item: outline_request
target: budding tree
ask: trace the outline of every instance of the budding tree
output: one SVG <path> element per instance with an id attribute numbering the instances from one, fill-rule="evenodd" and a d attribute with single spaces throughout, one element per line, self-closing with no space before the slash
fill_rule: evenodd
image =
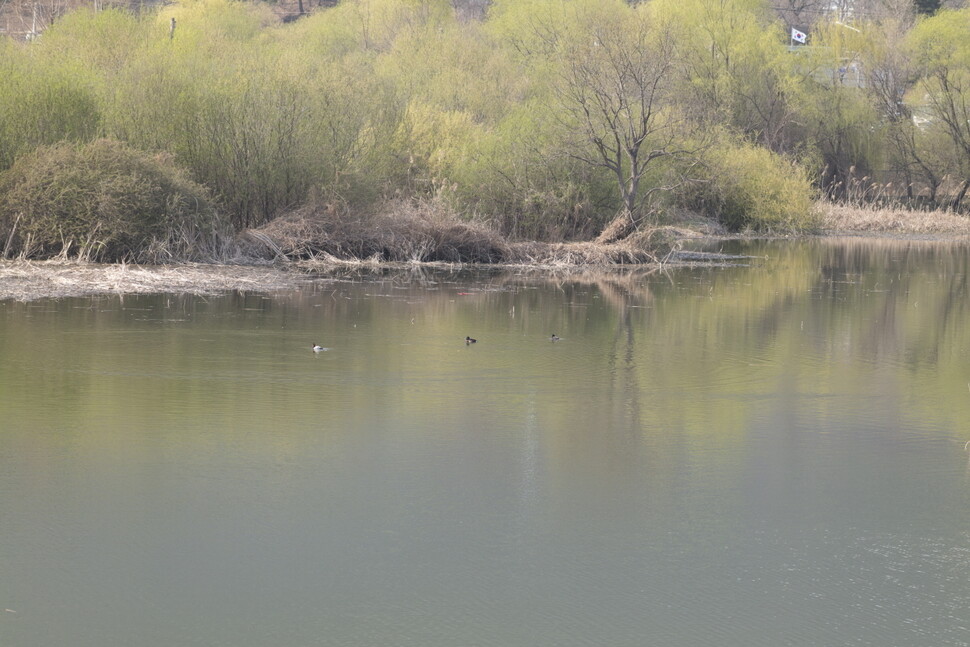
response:
<path id="1" fill-rule="evenodd" d="M 654 27 L 645 8 L 614 7 L 609 11 L 592 9 L 573 23 L 572 28 L 554 35 L 561 59 L 555 90 L 561 116 L 573 135 L 569 150 L 571 155 L 588 164 L 608 170 L 615 178 L 622 210 L 615 224 L 626 221 L 625 233 L 636 227 L 651 195 L 665 187 L 655 183 L 644 190 L 647 173 L 655 168 L 659 160 L 679 154 L 680 129 L 678 112 L 673 109 L 674 43 L 668 32 Z"/>

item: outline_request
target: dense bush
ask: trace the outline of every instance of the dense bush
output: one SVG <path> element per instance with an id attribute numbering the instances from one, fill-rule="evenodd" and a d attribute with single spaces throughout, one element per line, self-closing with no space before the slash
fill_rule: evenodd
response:
<path id="1" fill-rule="evenodd" d="M 350 209 L 338 200 L 317 196 L 309 204 L 294 212 L 280 217 L 257 229 L 247 231 L 244 237 L 258 242 L 249 253 L 257 252 L 260 247 L 276 255 L 294 259 L 329 257 L 344 260 L 361 259 L 400 262 L 492 263 L 507 260 L 509 246 L 500 235 L 484 223 L 463 221 L 442 199 L 399 199 L 388 201 L 372 212 L 362 212 Z"/>
<path id="2" fill-rule="evenodd" d="M 100 117 L 97 99 L 89 84 L 92 72 L 67 59 L 51 66 L 5 39 L 0 37 L 0 171 L 10 166 L 16 157 L 39 146 L 51 144 L 64 140 L 77 141 L 88 141 L 97 134 Z"/>
<path id="3" fill-rule="evenodd" d="M 213 256 L 225 235 L 224 228 L 203 187 L 189 180 L 167 154 L 150 155 L 133 149 L 117 141 L 101 139 L 86 145 L 60 144 L 42 147 L 18 159 L 10 169 L 0 175 L 0 240 L 4 243 L 3 256 L 14 254 L 30 258 L 71 257 L 99 261 L 133 260 L 139 262 L 155 262 L 172 259 L 200 259 Z"/>
<path id="4" fill-rule="evenodd" d="M 553 243 L 508 241 L 485 222 L 463 220 L 441 197 L 389 200 L 370 213 L 353 212 L 332 196 L 316 196 L 309 204 L 294 212 L 280 217 L 259 228 L 247 230 L 239 239 L 245 254 L 257 257 L 315 261 L 380 262 L 498 263 L 553 266 L 633 264 L 662 261 L 675 247 L 676 232 L 668 228 L 644 229 L 616 243 L 566 242 Z"/>
<path id="5" fill-rule="evenodd" d="M 735 231 L 746 230 L 783 232 L 809 229 L 812 225 L 812 191 L 811 184 L 802 168 L 765 149 L 744 143 L 733 145 L 720 145 L 708 151 L 705 157 L 706 176 L 701 181 L 690 183 L 679 197 L 684 206 L 716 219 L 728 228 Z"/>

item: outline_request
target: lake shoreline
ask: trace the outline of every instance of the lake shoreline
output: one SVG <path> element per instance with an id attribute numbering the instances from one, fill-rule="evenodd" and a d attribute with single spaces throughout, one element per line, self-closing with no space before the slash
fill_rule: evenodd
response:
<path id="1" fill-rule="evenodd" d="M 945 210 L 923 211 L 906 210 L 868 206 L 862 207 L 819 201 L 816 205 L 820 229 L 824 236 L 841 235 L 910 238 L 920 237 L 929 240 L 957 240 L 970 238 L 970 218 L 964 215 Z"/>
<path id="2" fill-rule="evenodd" d="M 103 295 L 172 293 L 205 295 L 233 291 L 275 291 L 297 288 L 304 277 L 271 265 L 185 264 L 167 265 L 101 264 L 72 260 L 47 260 L 43 261 L 0 261 L 0 300 L 27 301 Z"/>
<path id="3" fill-rule="evenodd" d="M 165 293 L 216 294 L 231 291 L 271 292 L 296 289 L 312 277 L 373 274 L 385 271 L 424 268 L 454 269 L 472 267 L 570 273 L 586 271 L 592 268 L 608 271 L 632 267 L 628 264 L 594 264 L 564 260 L 553 263 L 542 263 L 473 265 L 441 263 L 387 263 L 374 260 L 346 261 L 329 258 L 304 261 L 246 262 L 228 264 L 185 263 L 166 265 L 101 264 L 72 260 L 25 261 L 21 260 L 0 261 L 0 300 L 27 301 L 99 295 Z M 718 231 L 714 225 L 678 229 L 680 244 L 690 248 L 710 247 L 724 241 L 776 238 L 795 239 L 869 238 L 896 241 L 965 243 L 970 241 L 970 218 L 947 212 L 918 212 L 847 207 L 819 203 L 819 233 L 776 236 L 760 234 L 732 234 Z M 668 255 L 657 262 L 634 265 L 645 269 L 698 264 L 697 258 Z"/>

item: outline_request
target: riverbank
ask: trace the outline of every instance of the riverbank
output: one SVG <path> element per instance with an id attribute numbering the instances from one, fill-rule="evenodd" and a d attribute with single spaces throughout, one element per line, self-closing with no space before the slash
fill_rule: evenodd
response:
<path id="1" fill-rule="evenodd" d="M 309 276 L 327 272 L 374 272 L 387 268 L 424 266 L 441 267 L 461 267 L 455 264 L 386 263 L 373 259 L 349 261 L 322 255 L 299 261 L 278 260 L 272 263 L 145 265 L 121 264 L 99 264 L 74 261 L 0 261 L 0 300 L 28 301 L 45 298 L 62 298 L 101 294 L 177 293 L 194 294 L 216 294 L 228 291 L 270 292 L 298 288 Z M 652 255 L 639 245 L 637 254 L 620 244 L 600 245 L 593 243 L 516 243 L 520 262 L 500 265 L 544 271 L 631 265 L 688 264 L 698 263 L 697 257 L 676 254 L 683 245 L 698 247 L 710 241 L 755 236 L 728 233 L 714 223 L 693 218 L 675 226 L 662 228 L 662 243 Z M 818 227 L 823 237 L 860 236 L 901 240 L 970 241 L 970 217 L 945 211 L 923 212 L 854 207 L 820 203 L 817 207 Z"/>
<path id="2" fill-rule="evenodd" d="M 297 273 L 284 271 L 274 266 L 219 265 L 189 264 L 144 266 L 128 264 L 99 264 L 76 261 L 2 261 L 0 265 L 0 300 L 28 301 L 44 298 L 59 298 L 106 294 L 180 293 L 189 294 L 215 294 L 227 291 L 272 291 L 295 288 L 305 278 Z"/>
<path id="3" fill-rule="evenodd" d="M 944 240 L 970 238 L 970 217 L 946 210 L 918 211 L 884 208 L 851 206 L 820 202 L 816 206 L 819 219 L 819 227 L 825 235 L 856 234 L 895 237 L 905 236 Z"/>

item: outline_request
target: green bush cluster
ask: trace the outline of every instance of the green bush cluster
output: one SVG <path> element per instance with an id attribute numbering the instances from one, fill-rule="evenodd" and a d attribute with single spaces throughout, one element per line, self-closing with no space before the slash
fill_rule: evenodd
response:
<path id="1" fill-rule="evenodd" d="M 214 257 L 219 252 L 219 234 L 226 231 L 203 186 L 188 179 L 185 172 L 174 165 L 169 154 L 147 155 L 115 140 L 101 139 L 82 145 L 63 143 L 41 147 L 19 158 L 12 167 L 0 175 L 0 240 L 4 241 L 3 256 L 14 254 L 30 258 L 72 257 L 96 261 L 117 261 L 156 262 L 173 259 L 201 259 Z"/>
<path id="2" fill-rule="evenodd" d="M 707 151 L 704 156 L 705 180 L 690 184 L 680 195 L 683 206 L 713 218 L 735 231 L 747 230 L 779 233 L 808 230 L 813 227 L 812 186 L 803 168 L 765 149 L 743 143 L 721 144 Z"/>
<path id="3" fill-rule="evenodd" d="M 0 37 L 0 147 L 0 171 L 10 166 L 19 154 L 29 153 L 37 147 L 63 141 L 83 142 L 96 137 L 99 131 L 101 114 L 98 98 L 89 83 L 91 76 L 90 72 L 70 59 L 51 64 L 41 57 L 31 56 L 32 52 Z"/>

